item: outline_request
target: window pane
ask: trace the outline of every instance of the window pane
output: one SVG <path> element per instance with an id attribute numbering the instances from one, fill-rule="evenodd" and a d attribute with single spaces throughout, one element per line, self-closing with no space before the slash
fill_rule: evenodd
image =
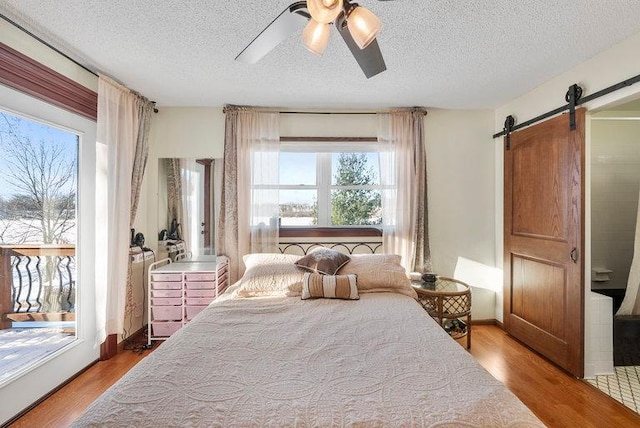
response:
<path id="1" fill-rule="evenodd" d="M 314 189 L 307 189 L 303 190 L 280 190 L 279 197 L 281 226 L 306 226 L 317 225 L 317 191 Z"/>
<path id="2" fill-rule="evenodd" d="M 280 152 L 280 185 L 316 185 L 316 153 L 304 153 Z"/>
<path id="3" fill-rule="evenodd" d="M 332 153 L 332 163 L 331 167 L 332 185 L 380 185 L 380 177 L 378 153 L 372 152 L 355 152 L 353 153 Z"/>
<path id="4" fill-rule="evenodd" d="M 78 135 L 0 110 L 0 232 L 0 242 L 3 246 L 3 265 L 9 269 L 11 282 L 0 282 L 1 296 L 11 296 L 11 302 L 1 301 L 11 320 L 11 328 L 2 330 L 5 335 L 16 329 L 22 333 L 10 344 L 25 351 L 24 355 L 31 357 L 26 351 L 30 343 L 42 343 L 43 351 L 32 353 L 39 358 L 64 346 L 75 339 L 76 287 L 76 227 L 78 144 Z M 16 351 L 14 363 L 6 367 L 0 364 L 0 381 L 25 365 L 33 362 Z M 9 293 L 4 287 L 12 288 Z"/>
<path id="5" fill-rule="evenodd" d="M 331 191 L 331 223 L 335 226 L 358 225 L 377 225 L 382 224 L 381 201 L 381 192 L 378 190 L 364 189 L 335 189 Z"/>

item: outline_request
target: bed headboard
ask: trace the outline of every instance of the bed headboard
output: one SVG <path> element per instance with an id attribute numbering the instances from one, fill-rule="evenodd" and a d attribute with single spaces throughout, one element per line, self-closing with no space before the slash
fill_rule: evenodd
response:
<path id="1" fill-rule="evenodd" d="M 382 240 L 372 236 L 371 239 L 366 241 L 358 240 L 351 241 L 346 239 L 337 240 L 333 241 L 317 240 L 301 242 L 293 239 L 279 242 L 279 251 L 284 254 L 305 255 L 311 250 L 318 247 L 330 248 L 346 254 L 377 254 L 383 252 L 382 245 Z"/>

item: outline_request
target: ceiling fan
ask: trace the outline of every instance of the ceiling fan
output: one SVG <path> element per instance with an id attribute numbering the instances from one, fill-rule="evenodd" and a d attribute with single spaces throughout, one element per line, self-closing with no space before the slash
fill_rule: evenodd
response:
<path id="1" fill-rule="evenodd" d="M 367 78 L 374 76 L 386 70 L 386 65 L 377 42 L 376 37 L 382 26 L 381 22 L 372 12 L 356 3 L 349 0 L 308 0 L 294 2 L 281 13 L 245 47 L 235 59 L 247 63 L 255 63 L 273 49 L 291 34 L 304 27 L 302 38 L 305 45 L 310 51 L 319 56 L 324 52 L 328 42 L 331 23 L 336 28 Z"/>

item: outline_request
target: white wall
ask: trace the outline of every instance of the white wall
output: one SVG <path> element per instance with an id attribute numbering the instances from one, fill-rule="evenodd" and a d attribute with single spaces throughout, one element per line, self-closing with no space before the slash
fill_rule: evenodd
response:
<path id="1" fill-rule="evenodd" d="M 494 163 L 491 122 L 492 111 L 458 111 L 430 109 L 425 124 L 428 176 L 429 231 L 433 265 L 433 270 L 438 274 L 463 280 L 472 286 L 472 319 L 495 319 L 495 289 L 502 287 L 501 278 L 494 275 L 495 259 L 494 188 L 493 179 Z"/>
<path id="2" fill-rule="evenodd" d="M 592 269 L 606 268 L 612 270 L 605 286 L 625 289 L 633 255 L 635 230 L 640 182 L 640 120 L 593 120 L 591 124 L 591 251 Z M 621 117 L 621 112 L 611 112 Z M 639 113 L 634 114 L 640 117 Z"/>

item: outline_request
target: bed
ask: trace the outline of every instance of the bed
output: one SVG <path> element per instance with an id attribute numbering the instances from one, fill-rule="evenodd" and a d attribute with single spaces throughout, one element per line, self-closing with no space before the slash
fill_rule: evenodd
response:
<path id="1" fill-rule="evenodd" d="M 524 404 L 480 366 L 478 362 L 440 328 L 415 300 L 415 294 L 399 265 L 397 256 L 381 255 L 354 256 L 331 275 L 296 266 L 299 256 L 261 254 L 245 257 L 247 269 L 243 278 L 136 366 L 89 407 L 73 426 L 153 427 L 218 426 L 413 426 L 538 427 L 543 425 Z M 338 278 L 337 283 L 352 287 L 351 275 L 356 275 L 356 296 L 339 292 L 326 285 L 329 279 Z M 314 278 L 320 278 L 322 298 L 300 298 L 314 296 Z"/>

